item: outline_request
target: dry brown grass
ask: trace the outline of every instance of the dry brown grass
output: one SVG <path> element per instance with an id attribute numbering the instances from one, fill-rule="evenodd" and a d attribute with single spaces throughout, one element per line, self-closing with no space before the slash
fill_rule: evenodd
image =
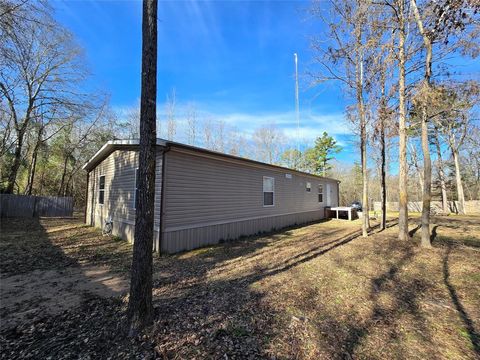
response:
<path id="1" fill-rule="evenodd" d="M 480 218 L 451 216 L 435 218 L 433 250 L 419 249 L 419 235 L 414 222 L 411 226 L 413 240 L 408 242 L 398 242 L 396 225 L 365 238 L 359 237 L 359 222 L 328 221 L 275 234 L 221 245 L 155 259 L 154 293 L 155 323 L 143 338 L 135 342 L 99 336 L 97 341 L 81 348 L 84 353 L 95 355 L 101 343 L 109 349 L 108 355 L 122 357 L 119 352 L 130 351 L 137 356 L 149 355 L 162 358 L 221 358 L 226 354 L 228 358 L 323 359 L 386 359 L 474 359 L 480 357 Z M 55 231 L 46 230 L 65 257 L 89 262 L 96 242 L 108 252 L 118 252 L 111 261 L 106 254 L 90 261 L 103 261 L 118 269 L 127 269 L 131 256 L 117 242 L 96 236 L 96 240 L 83 250 L 79 249 L 95 230 L 84 228 Z M 51 332 L 67 332 L 64 324 L 82 309 L 76 309 L 64 315 L 62 322 L 53 322 Z M 33 335 L 22 334 L 13 350 L 26 345 Z M 76 241 L 65 240 L 66 234 L 78 230 Z M 124 304 L 117 304 L 118 323 L 124 313 Z M 75 349 L 73 342 L 59 347 L 63 351 Z M 104 327 L 113 325 L 111 316 L 105 318 Z M 111 314 L 110 306 L 104 313 Z"/>
<path id="2" fill-rule="evenodd" d="M 114 237 L 102 236 L 98 230 L 86 225 L 78 218 L 57 218 L 23 219 L 18 218 L 14 219 L 1 219 L 0 261 L 0 272 L 2 276 L 26 273 L 36 270 L 60 269 L 69 266 L 87 265 L 87 264 L 108 266 L 114 272 L 124 272 L 128 271 L 131 258 L 131 244 Z"/>

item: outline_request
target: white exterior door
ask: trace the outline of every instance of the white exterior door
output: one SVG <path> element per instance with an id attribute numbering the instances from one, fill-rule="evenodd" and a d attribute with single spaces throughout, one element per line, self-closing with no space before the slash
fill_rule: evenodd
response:
<path id="1" fill-rule="evenodd" d="M 326 206 L 331 206 L 331 184 L 327 183 L 326 186 Z"/>

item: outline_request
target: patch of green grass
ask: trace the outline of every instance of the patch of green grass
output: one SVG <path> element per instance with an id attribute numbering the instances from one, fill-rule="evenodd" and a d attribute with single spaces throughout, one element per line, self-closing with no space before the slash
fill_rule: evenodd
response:
<path id="1" fill-rule="evenodd" d="M 480 273 L 471 273 L 473 274 L 468 274 L 467 277 L 468 279 L 473 281 L 478 282 L 480 283 Z"/>
<path id="2" fill-rule="evenodd" d="M 242 337 L 247 336 L 251 333 L 248 330 L 241 326 L 232 326 L 227 329 L 227 330 L 229 333 L 236 337 Z"/>
<path id="3" fill-rule="evenodd" d="M 462 327 L 458 328 L 457 329 L 457 330 L 461 337 L 465 339 L 466 341 L 467 346 L 472 350 L 474 349 L 474 347 L 471 340 L 471 335 L 468 331 L 468 330 Z"/>

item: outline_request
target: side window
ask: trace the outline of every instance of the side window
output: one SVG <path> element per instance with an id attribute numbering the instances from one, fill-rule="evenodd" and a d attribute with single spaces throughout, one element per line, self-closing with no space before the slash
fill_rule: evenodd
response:
<path id="1" fill-rule="evenodd" d="M 100 176 L 99 179 L 99 194 L 98 203 L 102 205 L 104 204 L 105 190 L 105 176 Z"/>
<path id="2" fill-rule="evenodd" d="M 274 178 L 272 177 L 263 177 L 263 206 L 274 206 Z"/>
<path id="3" fill-rule="evenodd" d="M 306 182 L 306 192 L 311 192 L 311 184 L 310 182 Z"/>
<path id="4" fill-rule="evenodd" d="M 137 200 L 139 196 L 139 191 L 138 187 L 139 181 L 139 170 L 140 169 L 136 168 L 135 173 L 135 183 L 134 196 L 133 203 L 135 210 L 137 207 Z"/>
<path id="5" fill-rule="evenodd" d="M 318 202 L 321 203 L 323 202 L 323 186 L 324 185 L 320 184 L 318 186 Z"/>

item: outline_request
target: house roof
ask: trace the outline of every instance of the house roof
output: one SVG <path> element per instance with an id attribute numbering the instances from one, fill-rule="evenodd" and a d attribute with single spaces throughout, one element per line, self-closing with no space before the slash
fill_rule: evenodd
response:
<path id="1" fill-rule="evenodd" d="M 166 139 L 157 138 L 156 145 L 163 147 L 172 147 L 181 148 L 205 154 L 215 155 L 218 157 L 228 159 L 233 159 L 252 164 L 260 165 L 278 170 L 281 170 L 309 176 L 321 179 L 325 179 L 340 182 L 340 181 L 332 178 L 324 177 L 276 165 L 266 163 L 238 156 L 228 154 L 181 143 L 165 140 Z M 82 168 L 87 171 L 91 171 L 93 169 L 102 161 L 111 154 L 114 150 L 129 150 L 133 151 L 138 150 L 139 144 L 139 139 L 132 139 L 130 140 L 111 140 L 104 144 L 100 149 Z"/>

